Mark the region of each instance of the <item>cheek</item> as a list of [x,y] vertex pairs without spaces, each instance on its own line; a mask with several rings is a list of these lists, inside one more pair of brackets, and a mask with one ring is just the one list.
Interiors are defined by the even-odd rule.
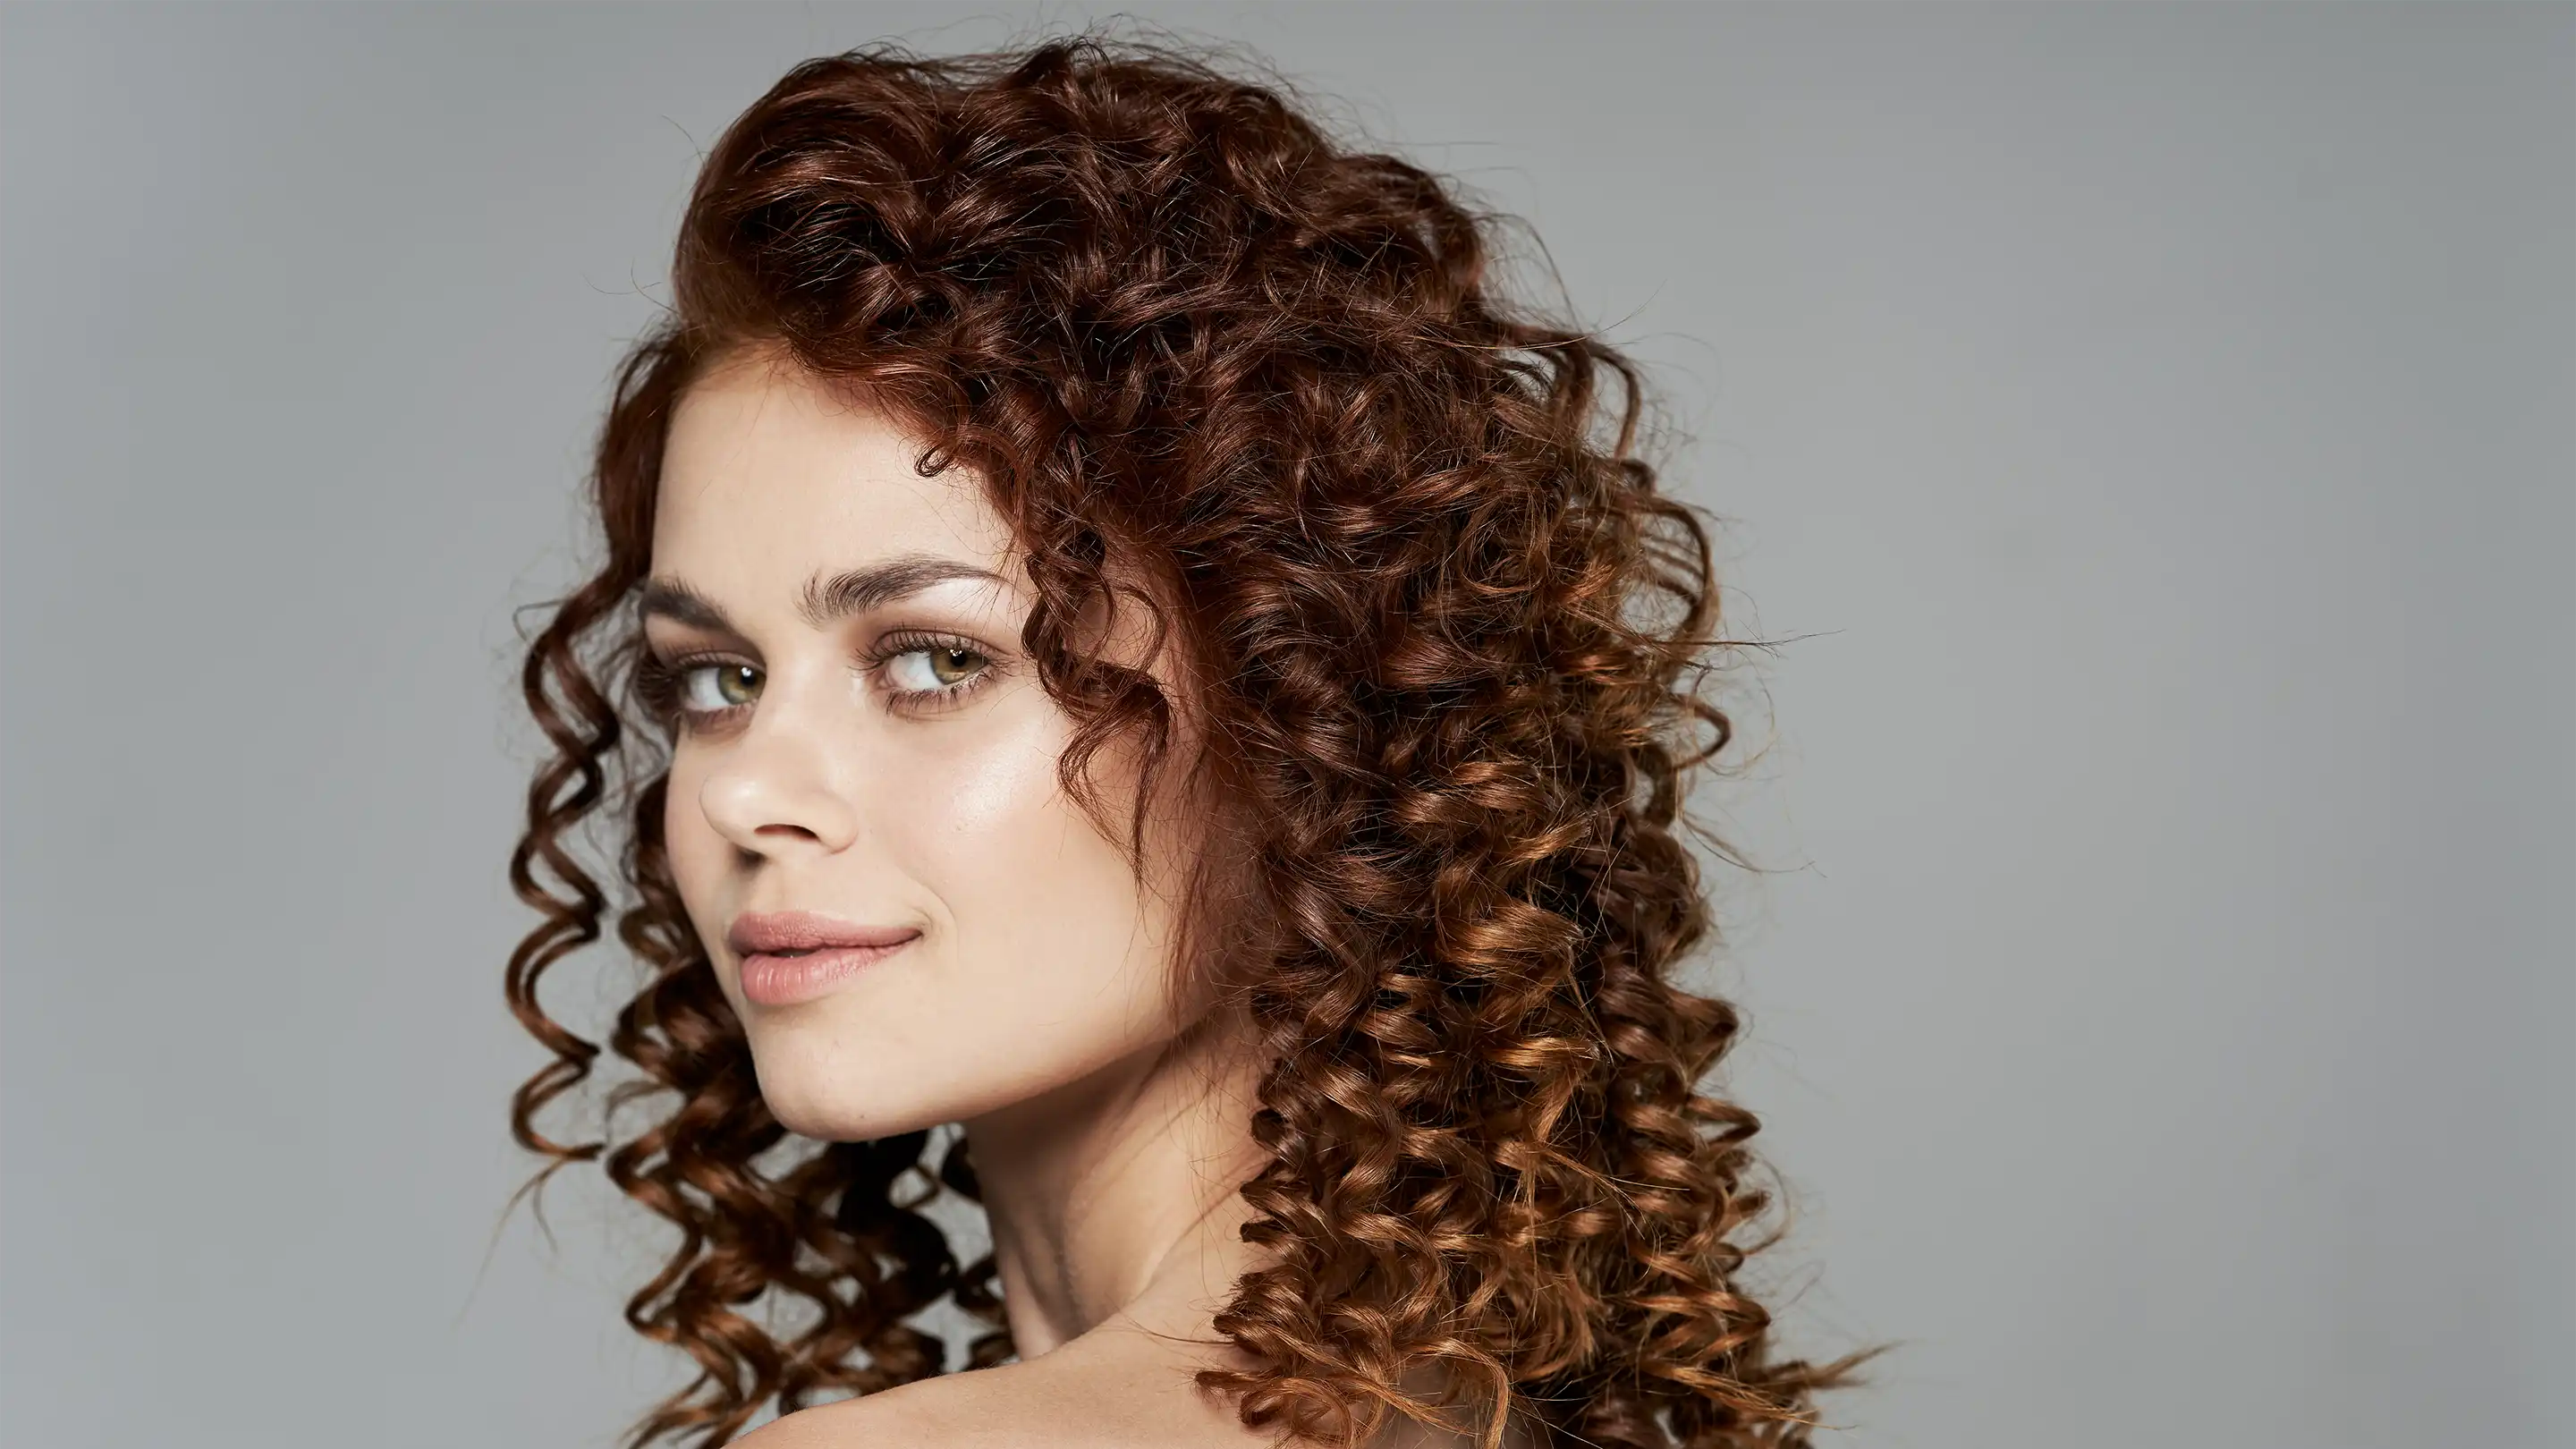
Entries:
[[884,828],[898,858],[917,864],[923,884],[949,908],[963,965],[973,971],[1031,975],[1000,948],[1045,942],[1058,967],[1104,968],[1143,944],[1130,940],[1148,915],[1122,854],[1060,786],[1055,767],[1067,738],[1060,716],[1013,722],[1008,727],[911,762],[889,786]]
[[[906,862],[943,908],[951,934],[940,960],[960,1008],[992,1022],[1014,1022],[1029,1044],[1051,1041],[1078,1055],[1127,1051],[1167,1028],[1165,953],[1169,931],[1164,904],[1141,891],[1121,851],[1060,787],[1055,770],[1068,727],[1051,712],[941,744],[889,781],[882,824],[893,856]],[[1105,755],[1100,770],[1112,809],[1124,809],[1126,780],[1112,776]]]

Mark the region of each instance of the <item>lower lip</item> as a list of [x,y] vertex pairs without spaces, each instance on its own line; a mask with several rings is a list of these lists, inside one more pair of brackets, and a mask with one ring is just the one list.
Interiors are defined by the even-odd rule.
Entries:
[[829,948],[795,956],[755,954],[743,959],[740,975],[742,994],[753,1003],[771,1006],[791,1005],[821,997],[863,968],[901,950],[919,938],[915,937],[887,946]]

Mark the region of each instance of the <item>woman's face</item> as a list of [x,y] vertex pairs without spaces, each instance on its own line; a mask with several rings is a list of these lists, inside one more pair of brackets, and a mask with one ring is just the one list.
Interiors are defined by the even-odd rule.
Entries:
[[[1140,887],[1121,852],[1059,788],[1056,769],[1071,723],[1039,686],[1016,643],[1031,601],[1003,523],[962,468],[925,480],[913,470],[919,444],[881,413],[823,388],[794,366],[749,358],[716,370],[688,390],[669,429],[644,607],[649,654],[669,671],[680,721],[664,820],[671,864],[685,907],[748,1034],[762,1094],[782,1124],[812,1137],[854,1141],[977,1116],[1039,1095],[1170,1040],[1180,1026],[1169,995],[1169,859],[1149,842],[1148,885]],[[1093,770],[1123,824],[1134,786],[1133,757],[1105,750]],[[875,945],[796,956],[810,926]]]

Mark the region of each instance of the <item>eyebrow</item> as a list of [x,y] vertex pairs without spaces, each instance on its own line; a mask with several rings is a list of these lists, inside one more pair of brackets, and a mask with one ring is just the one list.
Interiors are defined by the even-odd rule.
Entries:
[[[812,576],[800,592],[798,615],[810,627],[820,631],[838,620],[914,595],[941,583],[961,579],[1007,584],[1001,575],[952,559],[930,554],[906,554],[859,569]],[[649,578],[642,585],[637,609],[642,617],[662,616],[689,627],[740,635],[740,631],[714,601],[688,584],[675,578]]]

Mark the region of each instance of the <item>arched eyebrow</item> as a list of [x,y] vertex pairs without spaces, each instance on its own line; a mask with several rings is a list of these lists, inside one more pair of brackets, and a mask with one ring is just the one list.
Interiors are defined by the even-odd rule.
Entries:
[[906,554],[860,569],[810,577],[800,594],[799,615],[809,626],[819,631],[842,619],[877,608],[945,582],[961,579],[1008,585],[1003,576],[959,560],[931,554]]
[[[864,568],[812,576],[800,592],[799,615],[809,627],[822,631],[841,619],[875,609],[948,581],[961,579],[1007,584],[1003,576],[958,560],[930,554],[899,555]],[[639,593],[638,610],[641,617],[661,616],[690,627],[737,635],[741,632],[716,603],[689,584],[677,579],[657,577],[646,580]]]

